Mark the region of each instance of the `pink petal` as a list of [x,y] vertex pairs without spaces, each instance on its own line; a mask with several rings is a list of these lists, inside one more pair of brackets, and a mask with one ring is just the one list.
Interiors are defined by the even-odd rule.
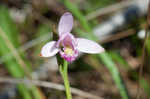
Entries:
[[61,17],[61,18],[59,22],[58,28],[59,36],[63,34],[61,33],[70,33],[71,29],[72,31],[73,23],[73,17],[71,13],[68,12],[64,13]]
[[67,46],[69,46],[73,48],[74,49],[76,45],[75,39],[76,40],[74,36],[70,33],[67,34],[69,35],[65,35],[67,36],[63,39],[62,43],[64,47]]
[[64,34],[60,36],[59,40],[58,40],[56,45],[57,47],[61,46],[66,47],[64,46],[69,46],[73,48],[74,49],[77,44],[76,45],[76,40],[74,36],[70,33],[66,33],[68,34]]
[[82,52],[87,53],[95,54],[98,53],[104,52],[104,48],[102,47],[97,43],[93,41],[87,39],[81,38],[77,38],[77,49]]
[[49,42],[43,46],[41,52],[41,56],[46,57],[50,57],[55,55],[59,50],[59,49],[55,47],[56,43],[56,41],[52,41],[50,42]]

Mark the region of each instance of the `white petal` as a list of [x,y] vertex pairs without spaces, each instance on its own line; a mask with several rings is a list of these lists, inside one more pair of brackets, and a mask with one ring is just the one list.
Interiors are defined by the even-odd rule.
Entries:
[[42,47],[41,54],[42,57],[50,57],[55,55],[59,50],[59,49],[55,47],[56,41],[52,41],[50,42],[49,42]]
[[72,31],[73,23],[73,17],[71,13],[67,12],[63,14],[60,19],[58,27],[59,36],[63,33],[70,33],[71,29]]
[[93,41],[87,39],[81,38],[77,38],[77,49],[82,52],[87,53],[95,54],[98,53],[104,52],[104,48],[102,47],[97,43]]

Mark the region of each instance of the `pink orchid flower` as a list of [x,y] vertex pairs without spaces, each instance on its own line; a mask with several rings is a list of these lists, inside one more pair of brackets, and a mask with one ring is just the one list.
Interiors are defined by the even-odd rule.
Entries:
[[104,48],[102,47],[97,43],[93,41],[87,39],[81,38],[76,38],[70,33],[72,29],[73,25],[73,17],[71,13],[67,12],[62,15],[60,20],[59,23],[58,27],[59,39],[58,41],[51,41],[46,44],[42,47],[41,54],[41,56],[45,57],[49,57],[53,56],[59,52],[62,58],[63,58],[67,61],[70,62],[74,61],[77,57],[79,53],[80,52],[89,53],[93,54],[100,53],[104,51]]

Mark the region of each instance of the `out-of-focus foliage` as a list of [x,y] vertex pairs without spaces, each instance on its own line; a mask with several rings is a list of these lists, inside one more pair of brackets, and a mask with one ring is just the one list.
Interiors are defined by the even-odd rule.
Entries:
[[[41,78],[43,80],[56,83],[62,83],[62,79],[60,78],[60,74],[58,73],[56,61],[54,58],[42,58],[39,56],[41,48],[44,44],[52,40],[53,35],[52,30],[54,29],[50,23],[52,23],[56,26],[61,15],[66,11],[70,11],[75,18],[75,27],[72,32],[78,37],[83,37],[99,42],[99,38],[92,33],[93,29],[98,25],[102,24],[104,20],[103,19],[107,20],[107,18],[112,16],[115,13],[109,13],[106,15],[97,17],[93,19],[87,20],[86,18],[88,14],[93,12],[98,9],[104,8],[110,5],[120,2],[116,0],[58,0],[48,0],[44,1],[40,0],[32,0],[31,2],[28,0],[23,1],[15,0],[12,4],[11,0],[9,0],[4,3],[0,5],[0,27],[7,37],[13,46],[17,51],[18,54],[26,65],[31,75],[32,75],[36,78],[36,74],[43,75],[46,77],[45,79]],[[104,98],[118,99],[122,98],[123,99],[136,98],[137,89],[139,76],[138,72],[140,68],[142,59],[142,49],[144,41],[139,39],[136,34],[141,29],[139,25],[144,24],[137,21],[134,23],[127,22],[127,27],[118,29],[120,31],[113,31],[113,34],[109,35],[114,35],[123,31],[126,33],[128,29],[133,29],[136,33],[131,35],[127,36],[114,40],[108,42],[103,44],[106,49],[105,53],[97,55],[84,55],[80,57],[73,63],[69,65],[69,79],[71,83],[71,87],[75,87],[88,92],[99,96]],[[9,72],[9,74],[5,74],[5,76],[11,75],[12,77],[19,78],[29,78],[25,73],[25,71],[13,55],[11,48],[9,48],[8,42],[0,36],[0,55],[4,63],[0,65],[5,66],[4,72]],[[18,84],[18,90],[21,94],[20,98],[29,99],[43,99],[47,98],[54,99],[65,99],[64,94],[59,91],[43,88],[41,90],[34,86],[30,88],[23,84]],[[150,71],[149,65],[150,65],[149,59],[150,57],[150,40],[149,37],[146,41],[146,52],[144,64],[143,75],[141,79],[139,84],[142,89],[141,95],[143,99],[150,98],[150,87],[149,83],[150,79],[149,75]],[[20,23],[15,23],[10,16],[9,11],[14,8],[18,11],[20,11],[26,15],[24,15],[25,19]],[[28,48],[23,52],[17,49],[23,48],[26,44],[30,46],[28,50]],[[75,94],[73,94],[73,99],[85,99]],[[13,13],[21,17],[20,13]],[[141,17],[144,19],[145,22],[145,17]],[[120,12],[123,10],[117,10]],[[0,93],[4,91],[0,90]],[[135,9],[131,10],[134,11]]]
[[[9,41],[6,41],[1,35],[0,40],[1,44],[0,49],[0,54],[4,56],[5,56],[3,60],[5,61],[5,65],[11,75],[16,78],[21,78],[25,77],[24,69],[19,65],[23,65],[18,63],[18,59],[17,61],[14,55],[10,53],[14,50],[11,50],[10,46],[5,42],[9,42],[10,40],[11,45],[15,48],[21,47],[20,46],[19,35],[19,31],[18,31],[16,26],[15,24],[10,17],[9,12],[7,8],[3,6],[1,6],[0,9],[0,22],[1,20],[0,25],[1,33],[2,35],[2,31],[6,35]],[[28,88],[23,84],[19,84],[18,87],[19,92],[20,92],[25,99],[32,99],[32,97]],[[35,91],[38,90],[34,88],[35,86],[32,89],[31,87],[34,96],[35,93],[37,95],[35,95],[38,99],[39,97],[38,92]],[[24,61],[26,64],[26,65],[28,69],[29,71],[30,69],[28,68],[30,65],[29,66],[29,62],[26,61],[28,60]],[[19,52],[18,53],[19,56],[19,53],[23,60],[24,54]]]

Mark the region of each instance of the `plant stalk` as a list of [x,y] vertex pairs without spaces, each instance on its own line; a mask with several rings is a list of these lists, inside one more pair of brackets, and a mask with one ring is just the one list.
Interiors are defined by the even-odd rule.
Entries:
[[66,93],[67,99],[72,99],[71,90],[70,91],[70,86],[68,78],[68,62],[64,60],[63,63],[63,65],[60,65],[59,69],[60,67],[60,72],[63,78],[66,91]]

